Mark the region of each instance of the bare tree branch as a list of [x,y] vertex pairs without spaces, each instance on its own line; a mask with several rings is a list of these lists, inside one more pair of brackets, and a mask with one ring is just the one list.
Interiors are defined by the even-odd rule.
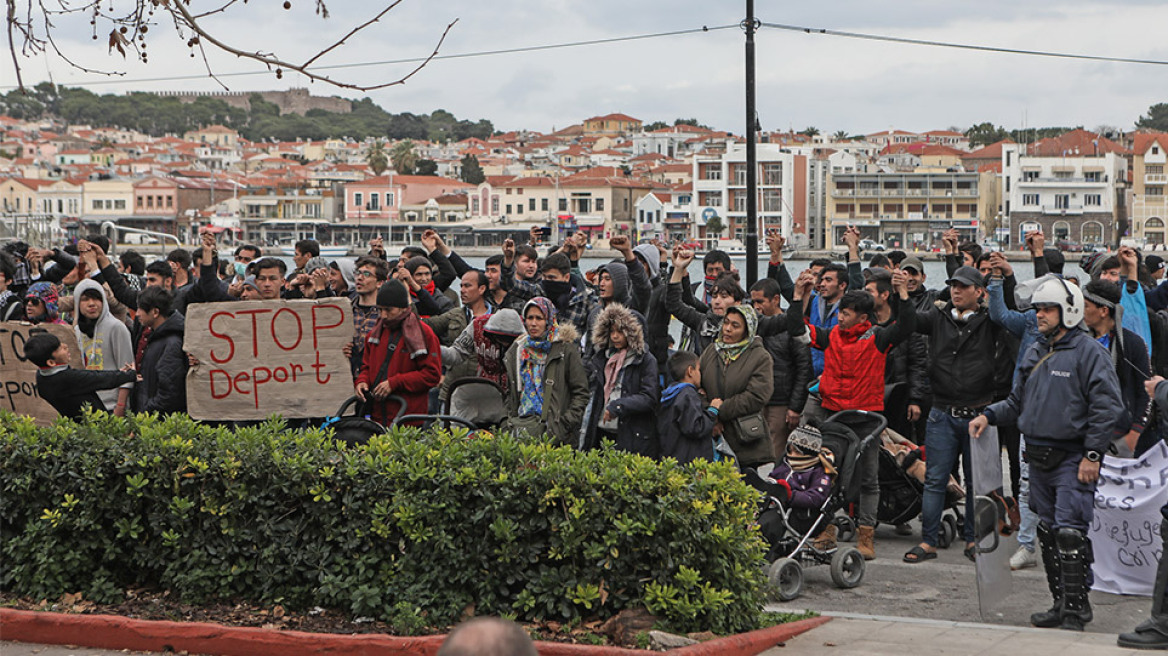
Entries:
[[[317,72],[311,68],[321,58],[346,44],[349,39],[381,20],[405,0],[392,0],[373,17],[350,30],[344,36],[298,65],[269,52],[248,51],[217,38],[201,24],[201,20],[210,16],[224,13],[241,0],[221,0],[217,7],[200,13],[191,13],[188,7],[189,0],[135,0],[129,13],[115,15],[114,0],[94,0],[56,0],[56,7],[48,6],[53,0],[4,0],[7,4],[7,29],[10,52],[19,88],[25,89],[20,58],[45,53],[48,47],[71,66],[85,72],[124,76],[124,72],[106,72],[79,65],[63,53],[53,37],[53,16],[82,15],[90,17],[94,40],[99,36],[99,21],[112,26],[109,36],[110,47],[125,55],[127,49],[132,49],[141,61],[147,62],[146,34],[155,23],[154,12],[165,12],[173,21],[180,38],[193,34],[186,42],[193,54],[198,49],[209,76],[226,89],[227,87],[214,73],[208,59],[205,44],[227,53],[264,64],[280,78],[286,70],[333,86],[360,91],[368,91],[403,84],[431,62],[439,52],[447,36],[458,20],[451,21],[443,31],[431,54],[409,73],[391,82],[371,85],[348,83]],[[323,18],[330,16],[325,0],[315,0],[316,13]],[[27,2],[27,16],[20,16],[18,4]]]

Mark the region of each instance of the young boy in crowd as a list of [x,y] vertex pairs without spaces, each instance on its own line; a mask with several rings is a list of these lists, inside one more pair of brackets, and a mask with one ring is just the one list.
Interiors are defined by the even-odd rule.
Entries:
[[39,333],[31,336],[25,344],[24,350],[26,358],[38,366],[37,381],[38,394],[62,415],[76,420],[82,416],[84,406],[89,405],[97,409],[104,409],[103,403],[96,392],[115,388],[140,380],[133,368],[133,363],[127,364],[119,370],[80,370],[69,367],[70,354],[69,346],[50,333]]
[[678,381],[666,388],[661,397],[661,410],[658,420],[658,434],[663,458],[672,457],[682,464],[698,459],[713,459],[714,453],[713,431],[717,409],[721,404],[721,400],[716,400],[707,408],[698,391],[701,380],[701,375],[698,356],[689,351],[679,351],[669,358],[668,365],[671,380]]

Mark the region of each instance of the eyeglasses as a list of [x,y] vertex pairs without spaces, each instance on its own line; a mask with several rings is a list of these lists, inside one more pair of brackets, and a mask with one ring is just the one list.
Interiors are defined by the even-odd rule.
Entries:
[[364,270],[359,270],[354,273],[355,277],[375,277],[376,273]]
[[25,303],[31,305],[38,305],[43,304],[41,300],[37,298],[29,298],[25,300]]

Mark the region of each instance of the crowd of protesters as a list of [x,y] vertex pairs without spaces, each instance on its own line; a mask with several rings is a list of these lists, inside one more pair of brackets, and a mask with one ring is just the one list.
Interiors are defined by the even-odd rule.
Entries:
[[[1087,255],[1075,273],[1038,232],[1026,236],[1035,280],[1019,283],[1007,258],[945,233],[947,279],[931,288],[920,258],[894,250],[861,263],[858,230],[847,230],[845,263],[820,258],[792,276],[783,262],[784,238],[768,233],[768,276],[745,289],[728,255],[714,250],[702,257],[702,280],[688,278],[694,252],[656,242],[637,245],[621,235],[609,240],[618,257],[590,271],[580,269],[588,239],[581,233],[544,248],[535,229],[528,245],[509,241],[479,269],[471,266],[432,230],[394,255],[377,238],[365,256],[326,262],[314,240],[297,242],[293,269],[249,244],[222,255],[212,234],[194,251],[178,249],[154,263],[129,250],[112,261],[107,239],[96,235],[61,248],[41,249],[11,243],[0,255],[0,320],[72,325],[76,342],[64,343],[46,332],[29,339],[25,353],[39,368],[40,394],[66,416],[78,417],[86,404],[111,412],[185,412],[184,378],[192,360],[182,351],[185,312],[194,303],[347,297],[352,303],[353,337],[344,347],[357,395],[374,421],[388,424],[401,413],[435,414],[453,382],[466,377],[485,378],[499,387],[506,416],[502,428],[541,435],[580,449],[612,448],[684,462],[733,456],[741,467],[770,467],[790,478],[790,456],[814,440],[807,431],[843,409],[884,413],[892,431],[926,449],[920,542],[903,557],[910,564],[935,559],[951,473],[970,481],[971,443],[992,423],[1008,456],[1007,495],[1023,514],[1013,569],[1037,566],[1040,554],[1056,605],[1031,619],[1036,625],[1079,628],[1091,618],[1084,581],[1090,580],[1090,499],[1102,456],[1137,457],[1164,437],[1152,402],[1168,366],[1168,287],[1160,283],[1165,263],[1129,248]],[[875,452],[859,457],[858,548],[867,560],[875,557],[874,530],[880,493]],[[972,495],[966,495],[962,538],[969,559],[977,558]],[[676,318],[683,330],[675,349],[669,326]],[[83,370],[68,367],[73,348],[79,352]],[[1168,644],[1168,616],[1162,633],[1143,627]],[[833,526],[816,543],[832,543]]]

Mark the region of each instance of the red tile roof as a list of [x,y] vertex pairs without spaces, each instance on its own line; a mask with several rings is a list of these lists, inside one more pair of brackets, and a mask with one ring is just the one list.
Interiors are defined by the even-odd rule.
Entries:
[[585,120],[588,121],[614,121],[637,122],[641,122],[640,120],[621,113],[613,113],[606,115],[593,117]]
[[963,159],[989,159],[1000,160],[1002,155],[1002,149],[1003,145],[1016,143],[1012,140],[1008,138],[983,147],[963,155]]
[[1051,157],[1090,156],[1101,156],[1112,152],[1120,154],[1130,154],[1130,152],[1117,143],[1099,135],[1082,129],[1076,129],[1055,137],[1040,140],[1029,147],[1030,156]]
[[1157,143],[1166,151],[1168,151],[1168,133],[1160,132],[1152,132],[1150,133],[1138,133],[1134,135],[1134,143],[1132,152],[1137,155],[1143,155],[1147,153],[1151,147],[1153,143]]

